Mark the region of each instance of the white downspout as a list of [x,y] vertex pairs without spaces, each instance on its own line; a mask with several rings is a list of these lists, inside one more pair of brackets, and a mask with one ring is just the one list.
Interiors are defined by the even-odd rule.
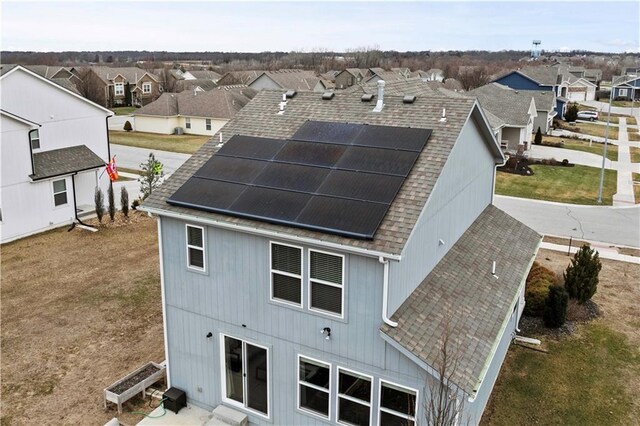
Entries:
[[394,328],[398,326],[398,323],[393,321],[387,316],[388,304],[388,298],[389,276],[389,260],[384,258],[383,256],[380,256],[378,261],[384,265],[383,280],[383,295],[382,318],[384,323]]
[[166,293],[164,276],[163,253],[162,241],[163,237],[162,232],[161,217],[158,215],[157,220],[158,231],[157,229],[158,236],[159,258],[161,292],[161,296],[163,320],[163,328],[164,346],[166,365],[166,376],[167,388],[171,387],[170,365],[168,341],[167,336],[167,316]]

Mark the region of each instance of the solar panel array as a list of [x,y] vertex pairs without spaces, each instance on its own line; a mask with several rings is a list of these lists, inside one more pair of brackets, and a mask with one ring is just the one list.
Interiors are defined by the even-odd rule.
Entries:
[[227,142],[180,188],[167,200],[169,204],[335,234],[355,238],[372,239],[390,206],[431,134],[431,130],[423,129],[313,121],[306,121],[289,140],[235,135]]

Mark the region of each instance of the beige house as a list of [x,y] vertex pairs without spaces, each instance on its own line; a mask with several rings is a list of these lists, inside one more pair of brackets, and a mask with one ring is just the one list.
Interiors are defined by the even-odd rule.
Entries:
[[243,107],[256,95],[256,90],[243,86],[224,86],[208,91],[188,90],[178,93],[163,93],[160,98],[134,112],[136,127],[136,131],[143,132],[165,134],[181,133],[203,135],[213,135],[217,132]]
[[149,104],[158,98],[163,90],[162,83],[156,75],[139,68],[133,67],[128,67],[114,68],[102,66],[93,66],[89,68],[89,73],[83,78],[89,80],[84,83],[96,86],[97,97],[96,101],[102,105],[107,107],[124,106],[141,106]]

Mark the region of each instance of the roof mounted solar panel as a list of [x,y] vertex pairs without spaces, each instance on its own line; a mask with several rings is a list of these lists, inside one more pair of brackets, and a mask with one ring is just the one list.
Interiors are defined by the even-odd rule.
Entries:
[[281,148],[285,145],[286,141],[277,139],[265,138],[240,135],[234,135],[217,151],[216,155],[220,155],[236,157],[249,158],[261,160],[269,160],[273,158]]
[[353,141],[363,129],[363,125],[350,123],[339,123],[316,121],[309,120],[304,123],[296,132],[291,139],[296,140],[314,142],[322,142],[345,145],[351,145]]

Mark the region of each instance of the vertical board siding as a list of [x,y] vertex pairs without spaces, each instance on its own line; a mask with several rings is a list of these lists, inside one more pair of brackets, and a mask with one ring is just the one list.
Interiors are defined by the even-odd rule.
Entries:
[[[402,260],[398,262],[390,261],[389,296],[389,315],[396,311],[479,215],[491,203],[495,168],[493,157],[474,120],[469,120],[463,129],[455,146],[452,151],[421,216],[402,254]],[[444,245],[439,244],[440,239],[444,240]]]

